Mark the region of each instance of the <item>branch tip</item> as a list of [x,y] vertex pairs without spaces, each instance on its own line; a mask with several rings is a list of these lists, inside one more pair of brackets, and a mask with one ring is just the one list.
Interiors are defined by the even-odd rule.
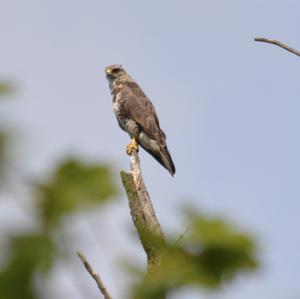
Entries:
[[292,53],[300,57],[300,51],[290,47],[285,44],[281,43],[280,41],[268,39],[263,37],[258,37],[253,40],[257,42],[262,42],[271,44],[275,45]]
[[100,277],[99,274],[96,273],[91,265],[88,261],[84,254],[79,251],[78,250],[77,254],[84,266],[88,272],[92,277],[95,281],[98,287],[105,299],[112,299],[112,298],[109,294]]

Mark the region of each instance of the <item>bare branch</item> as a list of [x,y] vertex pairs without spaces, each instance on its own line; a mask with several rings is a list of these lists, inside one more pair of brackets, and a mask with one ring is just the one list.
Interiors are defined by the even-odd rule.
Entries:
[[164,236],[152,205],[150,197],[145,185],[143,179],[140,167],[140,161],[137,152],[133,151],[131,158],[131,169],[130,173],[121,171],[121,176],[122,182],[128,197],[131,214],[134,224],[136,227],[142,244],[148,259],[148,267],[158,264],[160,259],[160,247],[164,242]]
[[82,262],[86,269],[95,281],[99,289],[103,295],[105,299],[112,299],[112,298],[109,294],[100,277],[94,270],[91,265],[87,260],[85,256],[81,252],[77,252],[77,254]]
[[177,237],[175,241],[173,246],[175,246],[173,247],[177,246],[186,233],[189,231],[189,227],[187,227],[181,235]]
[[284,44],[276,40],[272,40],[265,38],[255,38],[254,40],[257,42],[263,42],[275,45],[284,49],[298,56],[300,56],[300,51],[299,51]]

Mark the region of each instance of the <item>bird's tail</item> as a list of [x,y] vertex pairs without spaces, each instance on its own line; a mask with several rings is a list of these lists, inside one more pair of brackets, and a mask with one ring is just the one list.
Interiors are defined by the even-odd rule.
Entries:
[[169,171],[172,176],[174,176],[176,170],[170,154],[167,147],[164,134],[162,133],[160,140],[150,139],[147,135],[143,134],[140,134],[139,143],[146,151],[150,154],[163,166]]
[[162,162],[159,161],[169,172],[173,177],[176,171],[175,166],[173,162],[170,154],[168,150],[167,146],[163,146],[162,148],[161,146],[160,152],[161,160]]
[[144,149],[147,151],[164,167],[165,167],[173,177],[176,171],[175,166],[173,162],[170,154],[166,145],[162,145],[158,147],[160,148],[159,149],[154,151],[152,149],[151,151],[146,148]]

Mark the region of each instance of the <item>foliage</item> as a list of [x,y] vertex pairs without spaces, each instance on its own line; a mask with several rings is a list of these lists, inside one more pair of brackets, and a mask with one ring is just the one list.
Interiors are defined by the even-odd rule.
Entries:
[[38,185],[38,195],[39,205],[42,215],[43,222],[46,227],[59,224],[59,220],[64,217],[67,213],[71,213],[79,209],[84,208],[93,207],[98,204],[106,201],[116,196],[117,190],[113,178],[113,174],[108,166],[94,164],[88,165],[77,160],[72,160],[68,159],[59,165],[47,182]]
[[36,298],[33,283],[34,274],[38,271],[45,271],[49,270],[53,262],[55,255],[55,250],[53,242],[49,236],[45,234],[24,234],[12,238],[10,248],[10,256],[9,261],[5,268],[0,273],[0,288],[1,298],[10,299],[24,298],[25,299],[32,299]]
[[11,94],[14,90],[14,85],[9,81],[0,81],[0,94],[1,96]]
[[235,229],[226,222],[216,218],[210,218],[203,215],[193,213],[189,213],[187,217],[190,229],[188,234],[181,240],[178,246],[171,242],[162,249],[161,263],[145,275],[143,281],[137,286],[133,292],[133,299],[153,299],[162,297],[172,290],[189,285],[202,287],[210,289],[217,289],[224,283],[230,280],[243,271],[249,271],[255,269],[257,265],[255,254],[255,245],[250,236]]
[[7,299],[37,299],[34,286],[34,278],[37,273],[47,273],[51,268],[58,254],[58,249],[53,236],[53,232],[59,232],[60,228],[59,224],[61,219],[69,214],[80,210],[84,207],[91,208],[114,198],[117,194],[117,190],[110,167],[100,164],[93,163],[89,165],[78,160],[69,160],[69,159],[59,164],[47,181],[38,185],[33,192],[36,198],[38,213],[41,217],[41,225],[36,233],[26,233],[15,236],[11,236],[10,244],[8,249],[9,253],[8,261],[0,271],[0,297]]
[[[5,132],[3,131],[5,130],[0,130],[0,178],[2,178],[4,173],[6,164],[5,165],[6,149],[7,137]],[[5,95],[6,95],[10,94],[13,90],[13,87],[11,83],[4,81],[0,81],[0,99],[3,99]]]
[[58,251],[52,231],[59,232],[60,228],[59,224],[61,219],[69,214],[82,209],[82,207],[93,207],[114,198],[117,193],[116,185],[109,167],[104,165],[95,163],[88,165],[78,160],[65,160],[57,167],[46,182],[38,185],[35,191],[39,205],[37,205],[38,211],[42,218],[41,221],[42,225],[37,233],[27,233],[17,236],[12,236],[9,248],[10,255],[9,260],[0,273],[0,294],[6,299],[36,299],[33,285],[35,274],[49,271],[55,260],[58,255]]

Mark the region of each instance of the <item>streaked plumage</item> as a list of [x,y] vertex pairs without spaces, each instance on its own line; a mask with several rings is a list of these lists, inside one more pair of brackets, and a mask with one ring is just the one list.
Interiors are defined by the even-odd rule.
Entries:
[[167,147],[165,134],[160,128],[159,123],[154,106],[138,85],[126,72],[121,65],[113,65],[106,67],[105,71],[109,84],[113,100],[113,109],[121,128],[129,134],[131,138],[133,138],[162,165],[169,171],[172,176],[175,174],[175,167]]

